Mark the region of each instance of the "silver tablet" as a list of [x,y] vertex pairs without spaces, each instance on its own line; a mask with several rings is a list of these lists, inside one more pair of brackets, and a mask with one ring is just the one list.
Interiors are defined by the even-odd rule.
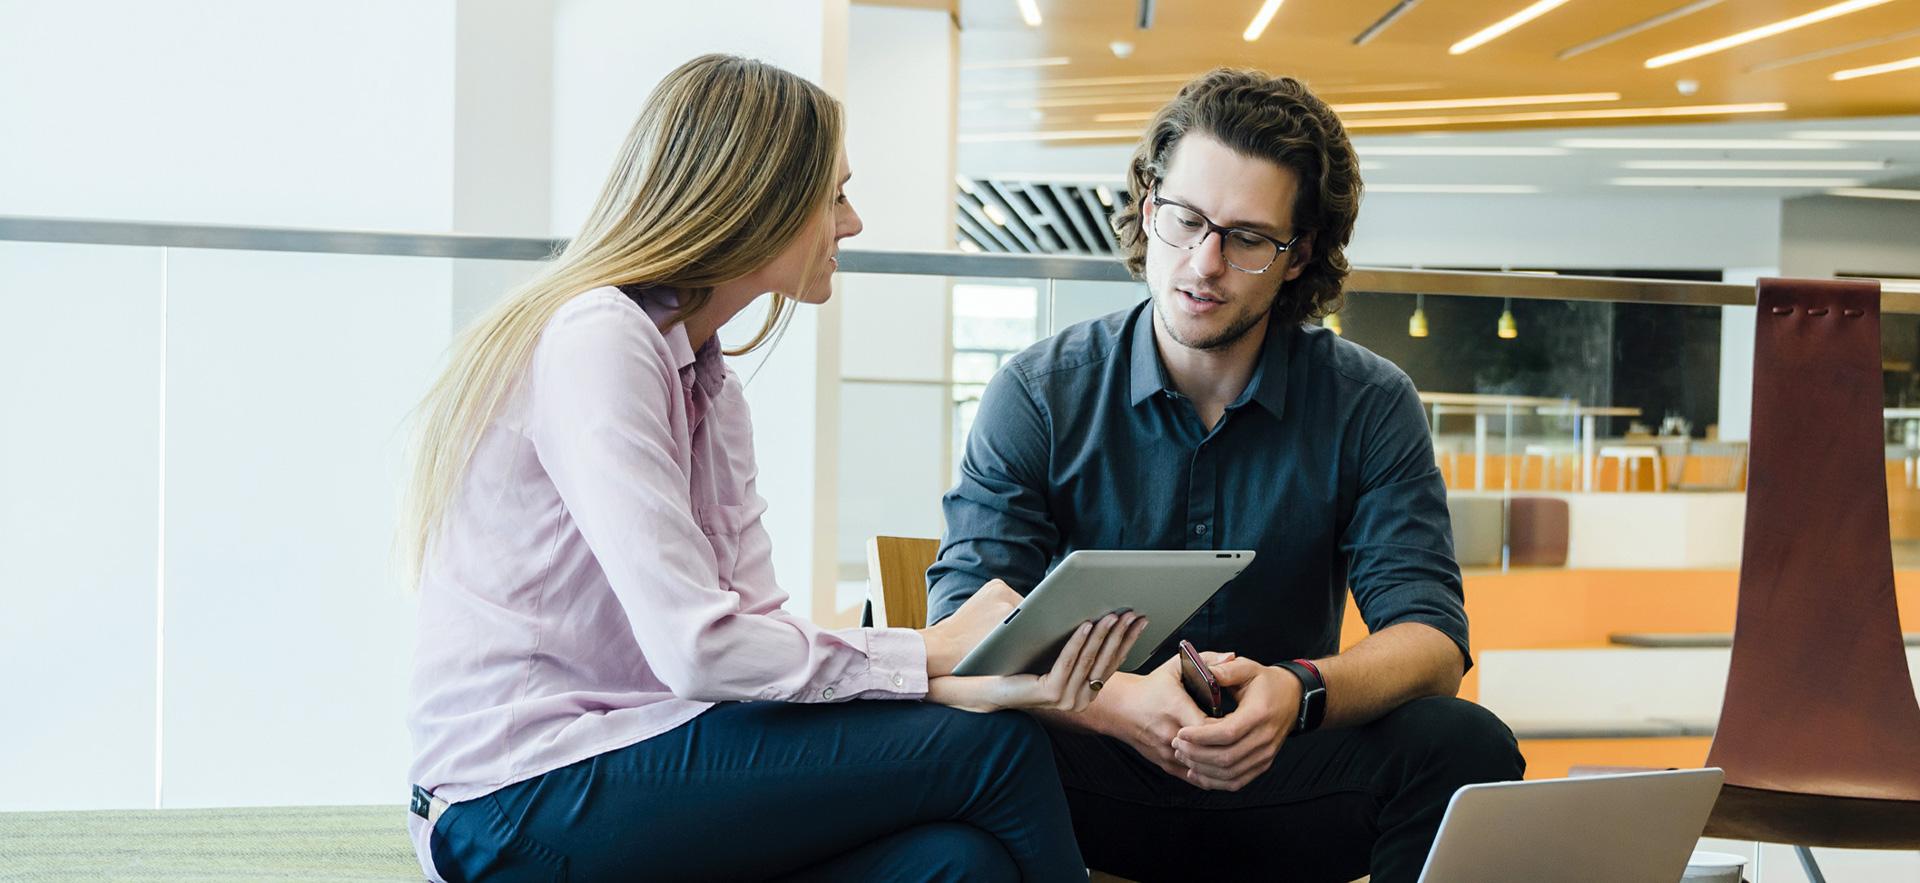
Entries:
[[1255,557],[1253,551],[1113,551],[1083,550],[1070,553],[952,672],[957,675],[1043,674],[1049,670],[1075,628],[1110,613],[1131,610],[1147,616],[1149,625],[1119,669],[1130,672],[1144,665],[1153,651],[1199,610],[1218,590],[1241,573]]

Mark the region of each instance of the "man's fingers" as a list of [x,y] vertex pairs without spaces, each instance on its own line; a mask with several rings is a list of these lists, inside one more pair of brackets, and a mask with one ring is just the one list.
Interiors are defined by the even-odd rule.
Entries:
[[1208,663],[1222,687],[1240,686],[1250,682],[1264,670],[1264,666],[1242,657],[1235,657],[1216,664]]
[[1183,726],[1176,734],[1176,738],[1200,746],[1227,746],[1240,742],[1251,728],[1248,717],[1237,712],[1218,719],[1204,717],[1195,725]]

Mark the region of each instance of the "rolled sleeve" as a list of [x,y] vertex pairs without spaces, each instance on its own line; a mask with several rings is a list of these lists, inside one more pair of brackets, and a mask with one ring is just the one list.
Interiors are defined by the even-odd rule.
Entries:
[[1371,428],[1360,435],[1366,445],[1359,458],[1359,487],[1353,512],[1341,544],[1348,561],[1348,576],[1357,607],[1371,632],[1406,622],[1419,622],[1438,630],[1456,644],[1468,669],[1472,663],[1462,580],[1454,557],[1444,482],[1436,466],[1425,416],[1413,386],[1402,376],[1399,383],[1383,389],[1379,407],[1356,412],[1356,419],[1370,421]]

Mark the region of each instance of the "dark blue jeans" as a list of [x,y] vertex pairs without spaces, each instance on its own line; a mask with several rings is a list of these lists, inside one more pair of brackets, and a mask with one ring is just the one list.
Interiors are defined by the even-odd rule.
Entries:
[[809,880],[1085,880],[1048,738],[1037,722],[1020,713],[976,714],[918,702],[858,701],[844,704],[724,703],[674,730],[446,808],[430,836],[435,867],[451,883],[487,880],[744,880],[782,878]]
[[1449,799],[1462,785],[1521,778],[1526,765],[1510,729],[1488,710],[1460,699],[1432,697],[1412,701],[1366,725],[1288,737],[1270,769],[1239,792],[1204,791],[1165,773],[1124,744],[1106,737],[1061,730],[1053,732],[1057,757],[1081,845],[1092,868],[1146,883],[1162,881],[1258,879],[1342,883],[1370,873],[1373,883],[1414,883],[1420,874]]

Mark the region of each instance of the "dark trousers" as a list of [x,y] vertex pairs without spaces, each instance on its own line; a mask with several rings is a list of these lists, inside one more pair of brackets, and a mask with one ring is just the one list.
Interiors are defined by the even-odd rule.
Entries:
[[446,808],[430,836],[435,867],[448,881],[754,880],[785,877],[806,880],[1085,880],[1085,865],[1078,853],[1046,734],[1032,718],[1016,713],[976,714],[919,702],[859,701],[837,705],[723,703],[677,729]]
[[1493,714],[1474,704],[1449,697],[1413,701],[1365,726],[1288,737],[1270,769],[1239,792],[1204,791],[1170,776],[1117,740],[1076,731],[1050,730],[1081,849],[1092,868],[1138,881],[1207,880],[1349,881],[1371,873],[1373,883],[1414,883],[1421,872],[1448,800],[1462,785],[1520,778],[1525,766],[1511,731]]

